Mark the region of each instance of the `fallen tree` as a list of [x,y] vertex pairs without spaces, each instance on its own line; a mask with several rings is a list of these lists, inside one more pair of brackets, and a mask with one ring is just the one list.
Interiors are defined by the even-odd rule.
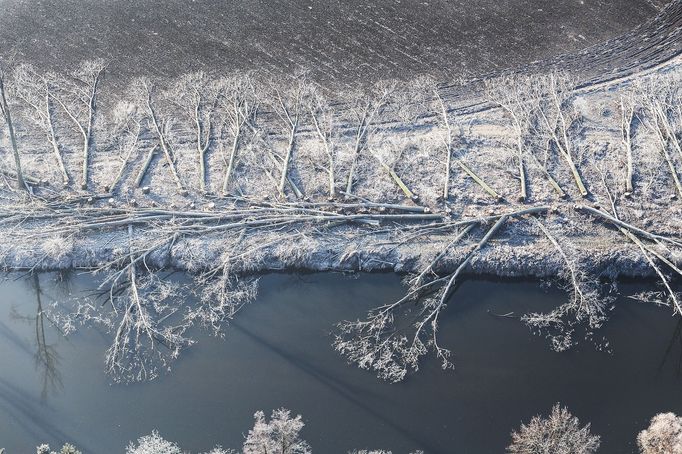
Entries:
[[[586,101],[573,91],[571,79],[556,73],[491,81],[488,89],[503,109],[475,116],[461,115],[437,93],[412,93],[395,81],[332,99],[301,77],[291,84],[261,85],[255,77],[191,74],[175,85],[143,78],[134,82],[127,99],[115,104],[111,112],[92,111],[101,73],[92,71],[83,109],[60,88],[54,100],[74,116],[52,116],[44,84],[12,101],[25,104],[12,119],[17,133],[4,143],[20,168],[1,172],[0,204],[1,258],[4,267],[34,270],[78,266],[106,273],[102,281],[104,307],[84,305],[74,313],[106,322],[114,338],[107,362],[109,371],[123,380],[148,379],[193,341],[185,332],[197,322],[216,332],[256,295],[253,273],[277,269],[392,270],[406,274],[406,296],[369,312],[365,320],[341,322],[335,346],[347,359],[393,382],[404,378],[430,352],[449,368],[449,350],[438,342],[439,319],[457,297],[457,287],[469,271],[558,276],[570,295],[566,304],[543,313],[525,314],[524,323],[550,333],[555,350],[572,346],[568,333],[578,326],[597,330],[609,316],[610,300],[598,284],[598,278],[622,273],[655,275],[663,287],[665,303],[679,316],[682,304],[672,276],[681,276],[682,239],[676,193],[664,166],[679,168],[678,140],[682,126],[675,104],[681,94],[665,85],[662,93],[639,89]],[[77,163],[87,162],[90,193],[77,193],[71,186],[53,188],[44,181],[64,177],[57,155],[70,174],[72,144],[84,145]],[[186,288],[176,288],[158,273],[169,266],[189,270],[202,304],[177,316]],[[58,134],[72,124],[96,126],[98,133],[85,142]],[[596,115],[587,107],[599,102],[606,108],[618,105],[618,115]],[[31,198],[14,191],[14,180],[35,185]],[[45,122],[40,134],[30,134],[37,115]],[[414,94],[415,105],[430,105],[422,110],[404,108]],[[45,170],[46,158],[33,150],[46,150],[52,171]],[[467,177],[451,178],[454,163]],[[614,169],[624,157],[628,171],[620,173]],[[650,128],[633,128],[640,120]]]

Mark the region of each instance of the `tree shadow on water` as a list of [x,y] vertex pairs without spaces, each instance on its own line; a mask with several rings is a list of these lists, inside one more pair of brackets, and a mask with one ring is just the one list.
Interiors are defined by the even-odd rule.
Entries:
[[678,317],[678,319],[669,342],[663,356],[658,368],[657,376],[661,375],[667,363],[671,363],[674,368],[675,378],[679,379],[682,378],[682,317]]
[[425,452],[439,452],[438,448],[432,445],[428,439],[421,437],[413,432],[410,427],[402,426],[383,415],[361,399],[348,383],[342,381],[310,362],[294,356],[280,347],[233,321],[231,327],[239,331],[253,341],[267,349],[310,377],[314,379],[322,385],[344,399],[390,428],[403,435]]

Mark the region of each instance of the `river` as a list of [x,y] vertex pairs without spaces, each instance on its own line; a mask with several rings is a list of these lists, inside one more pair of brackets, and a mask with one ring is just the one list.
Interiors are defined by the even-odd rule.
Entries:
[[[390,449],[395,454],[421,449],[428,453],[501,453],[509,442],[511,430],[538,413],[547,413],[555,402],[561,402],[603,438],[600,453],[635,453],[635,437],[655,413],[666,411],[682,412],[682,340],[679,322],[668,309],[642,304],[623,296],[617,299],[611,321],[598,333],[609,340],[612,353],[601,351],[588,341],[565,353],[552,352],[546,340],[537,336],[516,319],[491,315],[545,309],[567,298],[560,290],[543,288],[535,282],[471,279],[461,284],[441,323],[441,343],[453,350],[454,371],[442,371],[434,359],[425,360],[420,371],[399,384],[383,383],[367,372],[348,365],[331,347],[335,322],[361,317],[368,309],[403,296],[399,278],[392,274],[348,276],[337,274],[278,274],[262,277],[258,299],[246,307],[227,328],[225,339],[197,333],[198,343],[183,354],[171,370],[154,381],[129,385],[113,384],[104,371],[103,357],[112,338],[94,328],[83,328],[64,339],[45,317],[37,317],[35,282],[31,276],[10,275],[0,286],[0,445],[9,454],[34,452],[36,444],[72,442],[88,453],[122,453],[128,442],[157,428],[162,436],[195,453],[207,451],[216,444],[239,449],[257,411],[285,407],[303,416],[306,424],[302,434],[316,453],[341,453],[360,448]],[[39,275],[42,307],[92,292],[96,282],[88,274],[75,274],[59,284],[52,273]],[[652,287],[651,283],[620,283],[620,294],[627,295]],[[36,361],[37,350],[48,360]]]

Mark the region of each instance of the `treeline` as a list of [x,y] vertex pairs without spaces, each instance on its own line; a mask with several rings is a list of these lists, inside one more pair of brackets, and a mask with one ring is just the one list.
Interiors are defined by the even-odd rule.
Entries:
[[[598,452],[601,440],[600,436],[592,434],[590,424],[582,426],[578,418],[572,415],[566,408],[556,404],[548,416],[535,416],[528,424],[522,424],[519,430],[512,432],[512,441],[506,451],[512,454],[592,454]],[[254,426],[247,434],[241,451],[216,447],[206,454],[310,454],[312,450],[310,445],[301,438],[301,432],[305,425],[300,414],[293,418],[287,409],[280,409],[273,411],[269,420],[262,411],[256,412]],[[637,439],[640,454],[676,454],[682,451],[682,418],[672,413],[661,413],[652,418],[650,426],[638,434]],[[166,440],[155,431],[151,434],[141,437],[135,442],[128,445],[125,454],[181,454],[185,452],[175,443]],[[37,448],[37,454],[82,454],[72,444],[65,444],[58,453],[50,452],[49,445],[42,445]],[[391,454],[391,451],[379,450],[355,450],[347,454]],[[422,454],[422,451],[416,451],[411,454]]]
[[[585,197],[604,179],[615,180],[611,193],[631,195],[640,187],[647,189],[654,179],[665,180],[677,197],[682,196],[680,176],[682,169],[682,116],[679,78],[674,72],[642,78],[610,94],[605,132],[620,131],[617,140],[609,143],[608,154],[626,170],[594,168],[603,159],[586,153],[587,117],[574,80],[565,74],[511,75],[485,80],[479,90],[490,108],[502,108],[501,121],[507,135],[496,153],[476,155],[475,137],[466,137],[465,129],[472,124],[473,117],[464,118],[440,96],[436,82],[425,77],[406,83],[388,81],[343,92],[327,93],[302,74],[287,81],[261,81],[247,74],[213,77],[198,71],[164,83],[142,78],[132,81],[122,100],[100,99],[106,73],[105,61],[90,61],[65,74],[42,73],[26,64],[0,70],[1,111],[6,133],[5,147],[13,153],[13,170],[7,169],[24,189],[42,182],[25,174],[21,161],[48,150],[52,157],[43,161],[65,186],[114,194],[124,182],[128,188],[143,187],[156,160],[169,172],[165,177],[178,193],[196,192],[223,195],[253,193],[283,198],[355,196],[358,185],[390,184],[396,197],[446,202],[452,195],[455,169],[472,182],[476,191],[493,201],[510,196],[521,202],[530,201],[532,184],[550,188],[556,198]],[[92,181],[94,153],[105,154],[110,162],[98,188]],[[432,142],[414,142],[424,128],[432,132]],[[655,144],[637,142],[641,135],[655,138]],[[428,167],[428,187],[421,182],[426,172],[413,166]],[[667,177],[650,168],[666,167]]]

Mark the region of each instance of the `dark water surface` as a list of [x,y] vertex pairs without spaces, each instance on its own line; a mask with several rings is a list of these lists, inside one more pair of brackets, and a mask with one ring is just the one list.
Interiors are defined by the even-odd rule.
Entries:
[[[88,453],[122,453],[127,442],[158,428],[163,436],[194,452],[207,451],[215,444],[238,448],[251,425],[254,411],[286,407],[304,416],[306,424],[303,435],[317,453],[344,453],[349,449],[370,448],[390,449],[396,454],[419,448],[428,453],[501,453],[509,441],[509,432],[536,413],[546,413],[558,400],[584,421],[591,421],[594,432],[602,435],[604,453],[633,453],[635,436],[655,413],[666,411],[682,412],[682,397],[680,325],[668,310],[645,305],[626,298],[618,299],[613,319],[602,331],[611,341],[613,354],[603,353],[587,343],[563,355],[551,352],[544,340],[534,336],[518,321],[488,314],[537,310],[561,303],[566,296],[557,291],[544,291],[535,283],[474,280],[463,283],[449,307],[441,328],[442,344],[452,348],[456,370],[443,373],[435,361],[427,361],[420,372],[398,386],[382,383],[368,373],[346,365],[330,346],[334,322],[360,316],[369,308],[395,299],[403,293],[395,275],[364,275],[356,279],[332,274],[312,275],[274,275],[263,278],[259,299],[244,310],[228,329],[224,340],[199,335],[199,343],[184,354],[171,372],[152,383],[113,386],[103,371],[103,357],[110,338],[92,329],[84,329],[64,339],[45,321],[45,343],[58,358],[50,372],[56,384],[45,388],[45,364],[34,361],[42,330],[36,322],[36,298],[30,278],[0,283],[0,444],[8,454],[33,452],[37,443],[73,441]],[[40,276],[43,304],[87,291],[92,278],[77,275],[67,286],[54,285],[52,275]],[[644,284],[621,284],[621,292],[627,294],[642,290]]]

